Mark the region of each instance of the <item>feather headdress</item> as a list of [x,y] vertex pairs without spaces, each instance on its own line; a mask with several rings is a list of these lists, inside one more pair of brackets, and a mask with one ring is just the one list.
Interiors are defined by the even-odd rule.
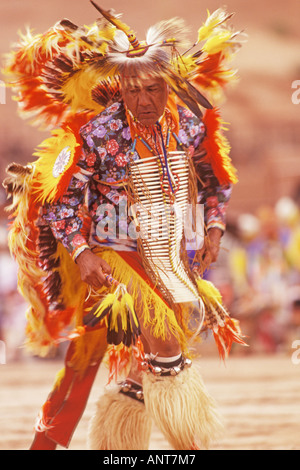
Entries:
[[[208,11],[208,17],[203,26],[199,29],[197,41],[186,52],[180,53],[180,49],[189,47],[186,40],[188,30],[183,20],[176,18],[160,22],[149,28],[145,41],[140,42],[133,31],[117,17],[99,7],[95,2],[91,2],[104,18],[117,28],[117,32],[107,51],[104,69],[109,75],[112,71],[120,75],[125,73],[129,69],[134,76],[141,77],[152,75],[157,75],[163,78],[175,93],[198,117],[202,117],[201,107],[211,109],[212,105],[203,95],[201,91],[210,86],[210,90],[219,86],[223,87],[226,83],[234,78],[234,72],[222,68],[223,62],[240,47],[239,39],[243,33],[233,31],[225,25],[232,16],[222,9],[216,10],[211,16]],[[206,87],[199,86],[202,74],[206,76]],[[190,51],[203,42],[201,49],[188,55]],[[210,62],[211,68],[207,67],[207,60],[214,58]]]
[[119,75],[135,76],[141,79],[150,76],[159,76],[165,80],[171,88],[179,97],[197,116],[201,117],[202,115],[199,105],[208,108],[212,107],[206,98],[184,77],[178,71],[176,64],[179,55],[178,48],[183,47],[187,47],[186,37],[187,29],[182,19],[174,18],[167,21],[162,21],[155,25],[150,27],[146,35],[146,40],[142,42],[138,41],[134,32],[123,22],[98,6],[93,1],[91,2],[104,17],[118,29],[113,40],[108,49],[104,66],[104,70],[109,76],[112,72]]
[[201,107],[211,108],[211,102],[216,94],[220,95],[225,86],[235,79],[236,73],[225,65],[239,47],[243,33],[233,31],[226,24],[232,16],[221,9],[209,15],[207,20],[199,30],[197,41],[189,48],[186,40],[189,30],[181,19],[176,18],[160,22],[149,28],[145,41],[139,41],[132,29],[117,16],[99,7],[92,1],[102,17],[90,26],[79,26],[66,19],[60,21],[43,34],[33,35],[31,31],[22,36],[16,48],[7,57],[7,62],[4,72],[7,78],[7,84],[12,87],[19,105],[19,110],[22,117],[30,119],[33,124],[52,129],[85,112],[87,119],[100,112],[107,106],[111,96],[101,91],[109,84],[114,97],[118,96],[119,76],[128,67],[137,68],[139,77],[145,74],[157,74],[165,80],[176,94],[196,115],[201,116]]

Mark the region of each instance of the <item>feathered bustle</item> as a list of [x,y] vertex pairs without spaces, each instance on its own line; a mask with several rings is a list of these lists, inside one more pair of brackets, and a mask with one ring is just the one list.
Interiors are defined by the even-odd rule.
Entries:
[[203,142],[203,147],[206,152],[205,160],[211,165],[215,175],[221,184],[225,185],[237,183],[238,180],[236,170],[233,165],[230,156],[230,151],[231,149],[228,141],[223,132],[225,129],[224,124],[221,119],[219,110],[215,108],[206,111],[203,120],[206,130],[206,137]]
[[221,359],[225,360],[225,358],[229,355],[232,345],[234,342],[247,347],[247,343],[243,340],[243,336],[239,326],[239,322],[235,319],[230,317],[226,309],[223,305],[222,297],[218,289],[209,281],[203,279],[197,278],[197,287],[205,305],[206,312],[204,325],[212,331],[219,353]]

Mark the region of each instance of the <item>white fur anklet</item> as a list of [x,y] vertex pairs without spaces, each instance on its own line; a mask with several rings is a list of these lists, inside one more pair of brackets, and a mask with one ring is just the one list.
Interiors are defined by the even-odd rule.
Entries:
[[119,393],[119,389],[106,391],[99,399],[95,413],[89,423],[88,438],[88,448],[91,450],[147,450],[149,447],[152,425],[152,420],[145,408],[144,403],[137,399],[133,399],[124,393]]
[[164,375],[155,376],[152,372],[143,374],[143,386],[145,407],[167,439],[174,449],[179,450],[189,450],[197,448],[209,448],[210,443],[220,436],[222,428],[222,423],[214,401],[208,393],[199,373],[194,366],[183,370],[176,376]]

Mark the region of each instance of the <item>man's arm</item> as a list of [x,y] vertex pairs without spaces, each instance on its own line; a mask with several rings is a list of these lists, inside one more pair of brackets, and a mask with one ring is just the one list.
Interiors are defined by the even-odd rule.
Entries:
[[197,257],[200,267],[201,275],[210,265],[210,264],[217,261],[219,255],[221,240],[226,228],[226,211],[231,196],[232,188],[232,184],[220,184],[214,173],[210,164],[205,161],[205,157],[202,152],[202,157],[195,156],[196,162],[196,169],[199,176],[199,189],[198,200],[204,207],[204,217],[205,235],[203,247],[197,252]]
[[221,239],[226,229],[226,209],[231,196],[232,184],[220,184],[211,166],[206,159],[205,141],[208,137],[204,124],[197,119],[189,110],[181,110],[180,114],[181,118],[181,129],[180,133],[189,149],[190,155],[192,156],[198,178],[198,203],[204,205],[204,215],[205,237],[202,249],[198,251],[197,255],[202,273],[209,265],[217,260],[219,253]]
[[[226,211],[230,198],[232,189],[232,185],[220,185],[213,173],[210,165],[204,164],[202,166],[202,175],[205,175],[205,186],[199,190],[199,203],[204,205],[204,214],[205,236],[203,246],[197,254],[198,261],[200,265],[200,270],[202,274],[213,262],[217,261],[219,255],[221,240],[226,228]],[[201,163],[197,170],[201,172]]]
[[199,250],[197,254],[197,258],[199,261],[199,270],[202,275],[206,269],[214,262],[217,261],[219,253],[220,247],[221,239],[223,235],[223,231],[218,228],[211,228],[208,232],[206,238],[205,236],[203,247]]
[[102,285],[111,286],[106,279],[105,274],[110,274],[111,270],[108,264],[92,252],[86,238],[83,233],[83,227],[84,223],[82,214],[82,210],[85,200],[86,191],[91,179],[95,173],[100,172],[99,163],[94,153],[95,158],[89,158],[92,153],[88,146],[85,143],[82,148],[82,155],[78,163],[76,171],[71,180],[68,188],[65,193],[58,202],[51,204],[46,204],[44,208],[43,218],[48,222],[56,239],[62,243],[79,267],[82,280],[98,290]]
[[106,275],[111,273],[111,269],[109,265],[102,259],[96,255],[90,250],[84,250],[76,259],[76,263],[78,264],[80,271],[82,281],[92,286],[93,288],[98,289],[105,285],[110,288],[110,283],[106,280]]

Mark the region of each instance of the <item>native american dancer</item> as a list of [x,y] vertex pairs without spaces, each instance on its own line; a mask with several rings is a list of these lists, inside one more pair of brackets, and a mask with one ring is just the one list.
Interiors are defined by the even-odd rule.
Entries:
[[[222,426],[213,400],[209,395],[193,363],[193,344],[204,330],[212,330],[222,359],[227,355],[233,342],[244,343],[237,321],[230,317],[215,286],[203,278],[203,271],[217,258],[222,235],[225,229],[225,213],[232,186],[238,180],[229,156],[230,149],[216,104],[226,85],[235,79],[235,74],[226,64],[240,45],[241,36],[226,25],[231,16],[221,9],[210,15],[199,31],[196,44],[186,45],[186,27],[179,18],[162,22],[150,28],[145,42],[139,42],[132,30],[116,16],[92,3],[103,16],[92,26],[79,27],[68,20],[62,20],[43,35],[33,36],[28,32],[8,58],[6,74],[17,95],[21,114],[52,133],[35,152],[36,160],[25,166],[13,163],[8,167],[9,176],[3,183],[13,200],[10,209],[12,213],[9,241],[11,252],[19,264],[18,287],[29,304],[27,313],[26,346],[35,354],[45,356],[63,340],[70,341],[63,370],[59,374],[37,420],[35,439],[30,449],[55,449],[57,444],[67,447],[84,409],[100,363],[104,360],[108,365],[109,383],[116,381],[116,388],[110,389],[100,399],[89,429],[89,448],[94,449],[148,449],[153,419],[176,450],[207,448]],[[197,238],[197,206],[204,205],[204,244],[196,249],[192,260],[188,248],[187,222],[189,213]]]

